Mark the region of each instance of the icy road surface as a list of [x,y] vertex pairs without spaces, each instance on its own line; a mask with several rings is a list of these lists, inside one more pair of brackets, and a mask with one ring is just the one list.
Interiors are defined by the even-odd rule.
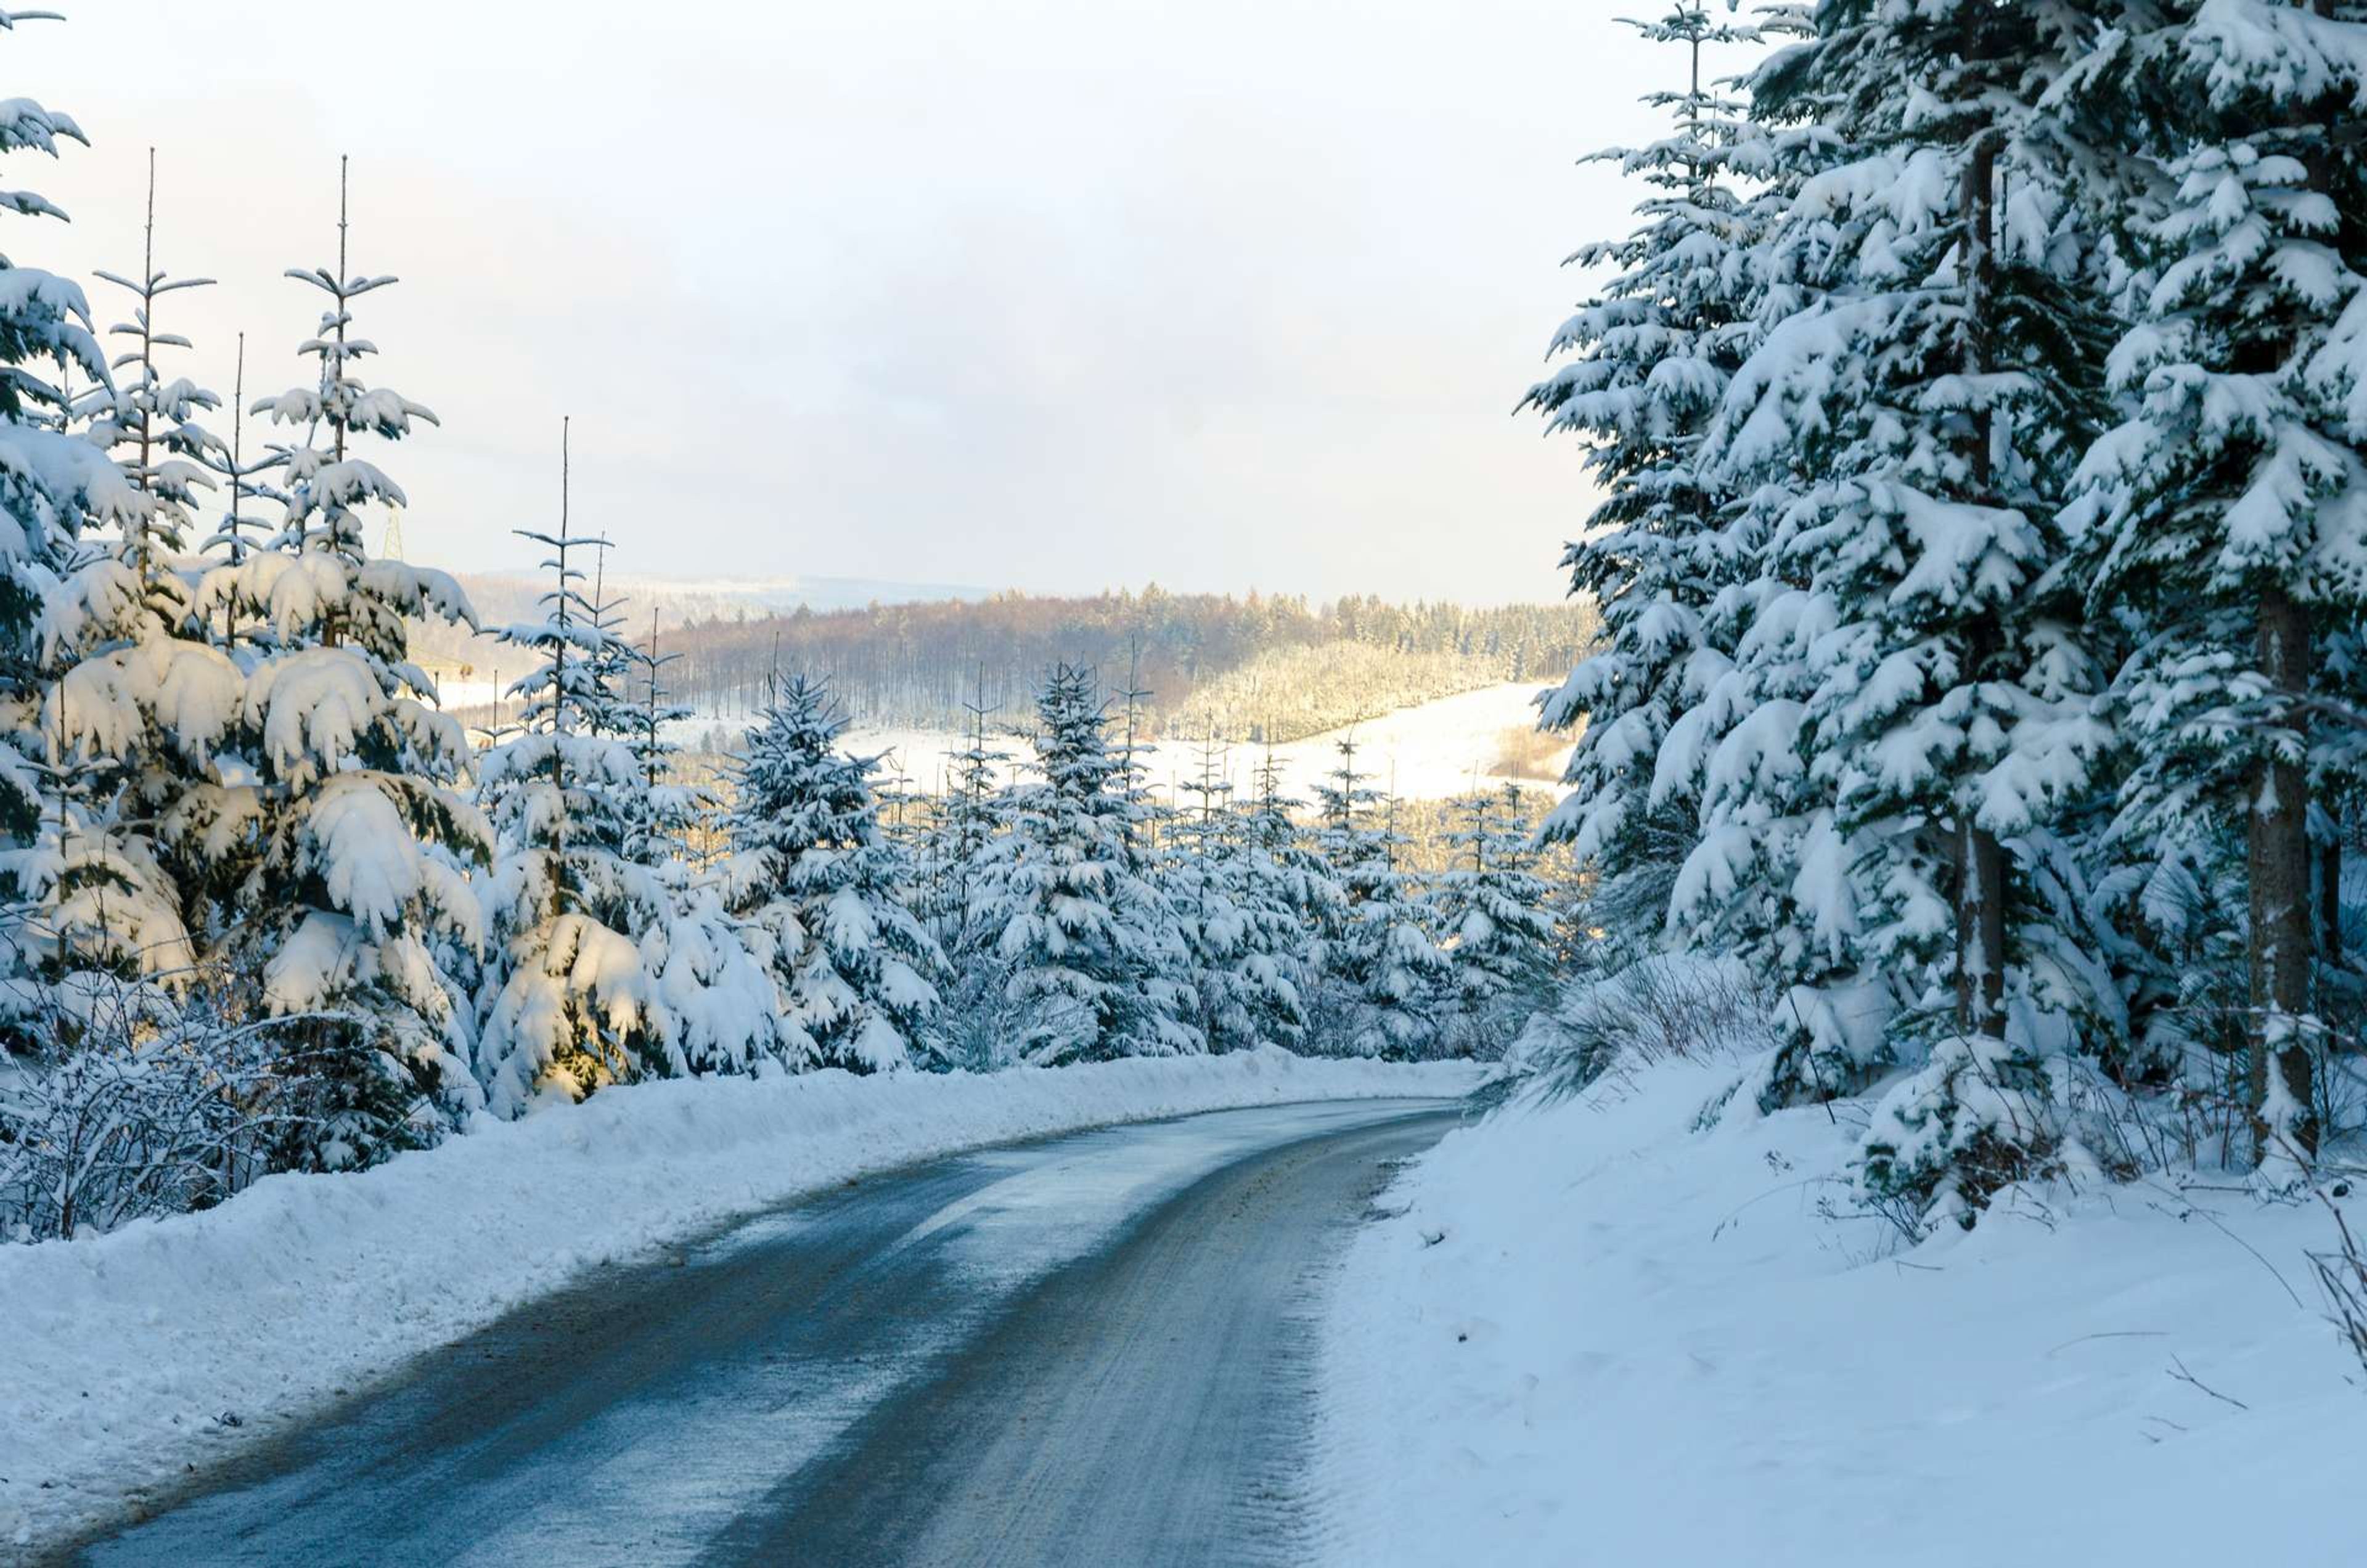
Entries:
[[397,1563],[1229,1564],[1303,1560],[1297,1488],[1311,1420],[1310,1289],[1396,1161],[1428,1146],[1453,1122],[1452,1104],[1399,1100],[1259,1108],[1100,1131],[938,1160],[761,1216],[648,1265],[612,1269],[438,1352],[314,1425],[200,1481],[146,1524],[86,1546],[73,1561],[93,1564]]

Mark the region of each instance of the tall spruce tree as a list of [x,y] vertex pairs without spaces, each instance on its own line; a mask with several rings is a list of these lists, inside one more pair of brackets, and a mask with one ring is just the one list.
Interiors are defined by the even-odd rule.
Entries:
[[109,367],[113,377],[74,399],[65,423],[115,454],[144,506],[105,538],[91,536],[51,592],[40,626],[46,767],[53,772],[54,902],[47,916],[55,950],[74,953],[86,978],[62,976],[62,996],[89,997],[88,980],[101,975],[152,989],[138,1007],[152,1010],[197,984],[216,870],[202,843],[176,842],[174,829],[202,812],[236,727],[245,686],[243,671],[212,647],[189,614],[191,593],[179,559],[194,490],[209,482],[195,461],[215,446],[195,416],[219,400],[184,378],[165,379],[159,351],[188,345],[155,324],[159,301],[207,279],[174,280],[154,268],[154,180],[153,151],[141,281],[99,274],[135,296],[133,320],[110,326],[108,335],[132,343]]
[[241,767],[217,767],[209,785],[189,794],[166,826],[190,864],[201,857],[216,868],[215,946],[227,974],[254,978],[264,1010],[318,1021],[297,1034],[308,1057],[337,1063],[313,1160],[331,1167],[439,1134],[481,1102],[468,1069],[466,998],[447,955],[474,944],[479,928],[466,874],[491,845],[483,819],[455,790],[469,759],[463,729],[436,707],[433,685],[409,657],[410,619],[474,624],[466,596],[447,573],[370,558],[363,539],[361,508],[406,499],[394,479],[358,452],[363,437],[399,441],[435,418],[425,408],[360,379],[360,364],[376,347],[352,332],[355,301],[396,281],[347,270],[348,223],[342,164],[336,265],[289,274],[327,298],[318,332],[299,347],[318,367],[313,382],[255,405],[292,432],[269,452],[287,497],[287,520],[274,547],[245,550],[204,570],[189,604],[189,627],[236,626],[244,686],[238,723]]
[[[57,712],[47,712],[56,665],[54,644],[40,624],[61,580],[91,558],[79,541],[107,529],[129,534],[144,527],[151,502],[101,449],[70,431],[73,376],[105,386],[110,380],[84,293],[75,284],[14,260],[21,250],[12,242],[0,264],[0,1046],[11,1051],[51,1049],[63,1043],[59,1022],[62,979],[84,965],[73,937],[77,900],[96,897],[130,868],[118,868],[90,835],[76,770],[55,741]],[[31,152],[54,157],[64,141],[87,141],[76,121],[26,96],[0,103],[0,159]],[[64,212],[29,189],[13,189],[4,206],[17,217],[64,220]],[[56,19],[46,13],[0,11],[0,33],[29,21]]]
[[1715,595],[1747,568],[1721,523],[1733,500],[1695,462],[1704,432],[1751,344],[1744,260],[1751,214],[1733,188],[1727,160],[1747,135],[1738,102],[1708,79],[1718,50],[1759,41],[1758,29],[1722,19],[1697,0],[1653,20],[1625,24],[1682,51],[1688,85],[1645,98],[1676,121],[1672,135],[1647,145],[1597,153],[1648,186],[1637,228],[1624,239],[1584,245],[1566,264],[1610,271],[1602,291],[1558,329],[1549,352],[1569,360],[1524,400],[1547,416],[1548,429],[1589,441],[1588,463],[1605,496],[1563,558],[1575,593],[1592,597],[1603,618],[1602,645],[1546,703],[1546,728],[1583,726],[1566,774],[1570,792],[1547,829],[1595,868],[1607,919],[1654,931],[1665,920],[1676,871],[1698,833],[1698,795],[1687,773],[1661,770],[1659,757],[1671,731],[1732,667],[1711,609]]
[[1782,972],[1803,1028],[1762,1100],[1846,1091],[1931,1038],[1954,1037],[1981,1067],[2059,1048],[2072,1030],[2112,1016],[2078,919],[2079,873],[2048,825],[2094,784],[2093,762],[2110,738],[2091,710],[2102,676],[2087,641],[2056,518],[2071,469],[2100,412],[2091,370],[2101,326],[2089,282],[2096,240],[2067,183],[2092,168],[2045,97],[2080,56],[2098,20],[2092,6],[1942,0],[1907,9],[1870,0],[1825,0],[1807,41],[1778,54],[1752,82],[1756,114],[1816,129],[1810,164],[1755,249],[1753,269],[1787,285],[1704,440],[1704,459],[1770,521],[1761,571],[1791,587],[1780,639],[1762,611],[1750,643],[1786,705],[1754,715],[1758,746],[1721,758],[1740,795],[1776,816],[1797,812],[1802,786],[1832,805],[1813,811],[1790,885],[1811,937]]
[[[1613,950],[1630,954],[1658,940],[1734,955],[1789,993],[1803,1043],[1774,1066],[1761,1101],[1840,1089],[1851,1073],[1819,1074],[1817,1057],[1874,1061],[1896,1001],[1885,976],[1861,973],[1826,890],[1847,868],[1828,787],[1811,780],[1800,739],[1806,704],[1821,683],[1813,655],[1830,623],[1830,605],[1769,548],[1802,477],[1780,460],[1751,473],[1730,472],[1713,446],[1734,377],[1771,333],[1822,298],[1817,280],[1772,264],[1766,247],[1839,144],[1820,118],[1802,107],[1782,121],[1762,115],[1763,77],[1753,76],[1746,110],[1693,87],[1677,98],[1679,135],[1625,158],[1652,182],[1645,226],[1632,241],[1595,254],[1624,269],[1565,333],[1572,347],[1605,362],[1591,372],[1573,365],[1535,394],[1566,424],[1594,436],[1609,497],[1606,533],[1572,547],[1569,562],[1607,605],[1605,649],[1547,703],[1547,723],[1574,722],[1580,708],[1594,709],[1572,757],[1574,789],[1549,823],[1607,877],[1590,919],[1605,924]],[[1700,6],[1682,6],[1655,28],[1695,61],[1709,45],[1815,37],[1819,6],[1765,6],[1749,32],[1713,20]]]
[[2120,826],[2124,836],[2169,841],[2158,876],[2210,852],[2194,844],[2210,818],[2241,819],[2246,882],[2249,1028],[2240,1089],[2253,1109],[2255,1158],[2308,1159],[2317,1138],[2312,1058],[2323,1034],[2311,991],[2318,934],[2310,840],[2314,788],[2338,795],[2356,786],[2355,750],[2314,711],[2314,704],[2356,700],[2355,645],[2367,597],[2367,355],[2366,188],[2341,127],[2367,107],[2367,7],[2327,0],[2213,0],[2110,41],[2085,73],[2086,106],[2162,166],[2171,188],[2132,226],[2142,268],[2130,293],[2130,326],[2108,364],[2132,414],[2089,452],[2071,519],[2089,547],[2098,611],[2121,614],[2140,635],[2116,685],[2117,710],[2142,750]]

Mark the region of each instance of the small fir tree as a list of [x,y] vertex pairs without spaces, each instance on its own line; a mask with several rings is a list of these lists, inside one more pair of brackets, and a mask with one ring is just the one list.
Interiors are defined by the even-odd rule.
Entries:
[[867,1073],[907,1068],[924,1052],[946,958],[903,897],[912,872],[905,852],[883,830],[872,779],[878,759],[848,756],[839,746],[847,721],[821,682],[799,677],[788,681],[751,734],[737,767],[737,800],[728,829],[735,857],[731,879],[742,915],[769,934],[768,951],[789,1021],[810,1038],[814,1064]]

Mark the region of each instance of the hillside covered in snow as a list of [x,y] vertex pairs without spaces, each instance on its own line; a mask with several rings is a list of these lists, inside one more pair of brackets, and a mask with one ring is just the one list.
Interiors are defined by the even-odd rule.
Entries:
[[[1311,803],[1321,782],[1340,766],[1342,742],[1355,746],[1357,766],[1379,788],[1406,800],[1447,800],[1512,784],[1542,791],[1557,782],[1568,742],[1537,733],[1538,688],[1529,684],[1501,683],[1387,714],[1365,722],[1270,747],[1243,741],[1209,747],[1187,739],[1161,739],[1144,760],[1149,785],[1165,800],[1182,804],[1203,776],[1203,757],[1211,761],[1214,776],[1245,799],[1253,792],[1255,773],[1271,758],[1285,795]],[[855,728],[845,739],[850,750],[883,757],[883,771],[923,793],[939,794],[972,740],[959,732],[932,729]],[[704,742],[737,728],[695,716],[679,722],[686,741]],[[1007,734],[991,739],[1019,758],[1028,751],[1023,738]]]

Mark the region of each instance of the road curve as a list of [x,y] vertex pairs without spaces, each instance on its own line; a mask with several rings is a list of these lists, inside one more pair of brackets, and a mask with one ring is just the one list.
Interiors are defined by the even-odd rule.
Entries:
[[1434,1101],[1261,1108],[1084,1134],[934,1161],[767,1213],[649,1265],[606,1269],[413,1365],[316,1422],[198,1480],[142,1525],[83,1544],[64,1560],[85,1564],[810,1564],[841,1568],[1044,1564],[1247,1564],[1299,1561],[1296,1489],[1310,1411],[1307,1309],[1310,1279],[1363,1214],[1388,1164],[1434,1142],[1456,1113]]

